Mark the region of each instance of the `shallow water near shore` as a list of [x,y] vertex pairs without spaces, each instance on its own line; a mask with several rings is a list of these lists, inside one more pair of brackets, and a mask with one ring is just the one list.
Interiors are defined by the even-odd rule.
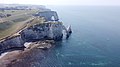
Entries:
[[[36,49],[34,53],[32,53],[30,57],[26,57],[26,60],[23,60],[23,62],[26,62],[26,65],[22,63],[21,66],[19,62],[18,65],[19,67],[27,67],[28,64],[29,66],[30,67],[120,67],[120,38],[120,18],[119,20],[120,14],[120,7],[114,6],[60,6],[52,7],[54,6],[49,6],[50,9],[57,11],[60,19],[66,26],[71,25],[72,27],[73,32],[69,39],[57,42],[55,47],[52,48],[46,51],[42,51],[42,52],[38,49]],[[12,66],[14,67],[17,66],[17,64],[16,64]],[[27,63],[28,61],[30,63]],[[39,53],[40,52],[42,53]]]

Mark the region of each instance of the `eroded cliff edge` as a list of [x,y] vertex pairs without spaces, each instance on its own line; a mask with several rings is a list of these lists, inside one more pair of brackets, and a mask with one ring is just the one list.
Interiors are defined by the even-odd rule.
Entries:
[[20,32],[18,33],[19,34],[11,37],[9,37],[4,40],[0,42],[0,51],[3,51],[11,48],[20,47],[24,47],[24,43],[27,42],[33,41],[46,40],[56,40],[54,41],[58,40],[62,40],[63,34],[62,30],[63,32],[63,26],[62,22],[45,22],[43,23],[35,24],[29,27],[24,29]]
[[[63,35],[64,35],[63,31],[66,31],[66,34],[67,38],[68,38],[71,32],[71,28],[69,27],[68,29],[64,26],[62,22],[60,22],[57,14],[55,11],[45,11],[40,13],[40,12],[36,15],[33,16],[33,19],[32,19],[24,25],[25,26],[18,31],[10,36],[7,37],[0,40],[0,53],[1,53],[7,50],[17,48],[25,48],[24,51],[12,51],[4,57],[2,58],[0,58],[1,62],[0,61],[0,66],[2,65],[6,65],[2,67],[5,67],[13,61],[17,62],[19,55],[20,57],[23,56],[27,56],[27,57],[30,55],[26,55],[27,53],[34,52],[35,49],[36,51],[36,48],[42,49],[44,50],[45,48],[45,50],[51,47],[52,44],[56,41],[61,40],[63,39]],[[33,42],[30,45],[26,46],[25,45],[26,42]],[[10,63],[5,63],[8,62]],[[15,55],[15,59],[14,57]],[[52,18],[53,17],[55,18]]]

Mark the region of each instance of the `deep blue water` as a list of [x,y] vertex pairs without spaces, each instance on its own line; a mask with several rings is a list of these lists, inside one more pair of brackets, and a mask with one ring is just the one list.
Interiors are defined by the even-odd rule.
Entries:
[[41,62],[41,67],[120,67],[120,7],[114,6],[115,7],[109,6],[57,6],[55,7],[51,6],[48,7],[52,9],[57,11],[61,21],[67,26],[71,24],[73,32],[71,36],[68,40],[64,40],[61,42],[56,43],[57,47],[56,45],[55,48],[50,49],[50,50],[47,57],[43,60]]

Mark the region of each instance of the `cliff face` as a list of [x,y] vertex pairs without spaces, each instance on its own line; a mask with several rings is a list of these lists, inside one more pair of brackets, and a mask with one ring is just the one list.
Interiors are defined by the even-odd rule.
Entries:
[[[26,24],[25,27],[21,28],[23,29],[21,30],[15,34],[6,38],[5,38],[2,40],[0,40],[0,52],[8,49],[16,48],[20,47],[24,47],[24,43],[27,42],[35,41],[44,40],[62,40],[63,36],[63,30],[65,30],[67,34],[67,37],[69,37],[71,29],[70,28],[67,30],[62,23],[62,22],[57,21],[59,20],[57,13],[54,11],[43,11],[45,12],[40,12],[33,17],[35,17],[32,21],[28,21],[30,22]],[[44,19],[41,18],[45,17],[44,18]],[[51,18],[53,17],[54,19]]]
[[19,34],[21,35],[10,37],[11,38],[6,38],[5,40],[0,42],[0,51],[2,51],[6,49],[17,47],[24,47],[24,43],[28,41],[33,41],[47,39],[57,40],[61,40],[63,36],[63,32],[62,34],[63,28],[63,24],[60,22],[48,22],[44,23],[36,24],[25,29],[23,29]]
[[63,30],[63,26],[61,22],[46,22],[48,23],[43,23],[35,25],[32,26],[22,31],[20,34],[23,40],[24,39],[26,41],[32,40],[36,40],[47,39],[60,40],[61,40],[63,35],[62,30]]
[[22,36],[14,36],[16,37],[12,37],[5,40],[1,42],[0,43],[0,51],[5,50],[16,47],[24,47],[24,45],[22,45],[26,42],[20,37]]

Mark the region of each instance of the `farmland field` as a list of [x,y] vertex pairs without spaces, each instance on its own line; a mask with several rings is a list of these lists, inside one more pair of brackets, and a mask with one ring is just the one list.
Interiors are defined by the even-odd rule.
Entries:
[[15,11],[11,10],[7,10],[3,12],[1,12],[5,14],[6,13],[11,14],[11,16],[3,18],[0,18],[0,39],[4,38],[5,37],[9,36],[14,33],[21,29],[24,25],[25,27],[26,22],[30,21],[33,17],[32,14],[34,14],[38,12],[38,10],[13,10]]

